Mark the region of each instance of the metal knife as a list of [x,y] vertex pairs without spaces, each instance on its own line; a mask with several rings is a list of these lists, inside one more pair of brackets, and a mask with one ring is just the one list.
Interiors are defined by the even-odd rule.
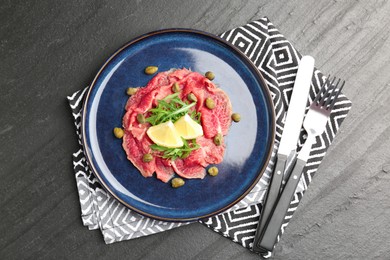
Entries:
[[[265,251],[258,245],[259,241],[275,206],[275,203],[280,193],[283,177],[285,173],[285,169],[288,156],[295,151],[305,112],[305,108],[307,103],[310,86],[314,68],[314,58],[310,56],[303,56],[299,62],[297,75],[295,81],[292,94],[289,105],[282,135],[277,155],[276,163],[270,184],[268,190],[260,218],[256,233],[253,246],[253,251],[257,252],[261,252]],[[286,173],[287,176],[290,173]]]

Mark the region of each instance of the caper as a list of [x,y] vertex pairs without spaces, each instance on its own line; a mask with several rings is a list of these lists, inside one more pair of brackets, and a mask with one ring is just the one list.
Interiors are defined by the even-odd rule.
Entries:
[[174,188],[178,188],[184,185],[185,183],[185,181],[181,178],[173,178],[171,182],[171,186]]
[[126,92],[128,96],[129,95],[130,96],[135,94],[138,90],[138,88],[135,88],[129,87]]
[[197,102],[197,97],[192,93],[190,93],[187,95],[187,99],[192,102]]
[[172,86],[172,90],[175,94],[176,93],[180,91],[180,87],[178,83],[176,81]]
[[214,73],[210,71],[207,71],[205,74],[206,78],[210,79],[208,80],[213,80],[215,77]]
[[219,132],[214,138],[213,140],[215,144],[215,145],[220,146],[222,143],[223,138],[221,134]]
[[153,160],[153,156],[152,155],[148,153],[149,154],[144,154],[142,160],[147,163],[147,162],[151,162]]
[[156,66],[149,66],[145,68],[145,73],[149,75],[151,75],[157,72],[158,71],[158,67]]
[[214,167],[210,167],[208,170],[208,174],[212,176],[217,176],[219,172],[219,171],[217,167],[213,166]]
[[215,107],[215,104],[213,99],[208,97],[209,98],[206,98],[205,104],[207,108],[212,109]]
[[146,122],[145,119],[144,115],[142,114],[138,114],[137,117],[137,121],[142,124]]
[[233,113],[231,116],[232,120],[235,122],[239,122],[241,119],[241,117],[239,113]]
[[116,138],[120,138],[119,139],[123,137],[124,133],[123,129],[118,127],[115,127],[113,130],[113,132]]

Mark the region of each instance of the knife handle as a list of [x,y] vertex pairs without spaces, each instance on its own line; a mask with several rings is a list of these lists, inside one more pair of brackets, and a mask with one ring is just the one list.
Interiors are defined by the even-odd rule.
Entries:
[[260,238],[263,231],[271,214],[280,192],[282,182],[287,159],[287,156],[280,154],[277,155],[277,160],[272,177],[271,181],[269,185],[267,194],[265,202],[263,206],[255,236],[254,241],[253,251],[258,252],[262,252],[260,248],[256,247],[257,242]]
[[263,251],[272,251],[275,244],[282,225],[287,212],[299,181],[304,167],[306,165],[306,161],[298,158],[296,163],[290,176],[281,194],[277,204],[260,239],[256,245],[256,247],[261,249]]

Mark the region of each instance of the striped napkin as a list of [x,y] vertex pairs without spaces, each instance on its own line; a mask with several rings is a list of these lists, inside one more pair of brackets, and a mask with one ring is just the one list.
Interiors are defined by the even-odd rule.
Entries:
[[[283,123],[288,107],[301,55],[295,49],[266,17],[221,34],[220,37],[230,42],[241,50],[256,66],[261,72],[267,83],[273,99],[276,115],[276,137],[272,157],[266,171],[254,189],[240,202],[225,212],[199,222],[216,232],[251,250],[264,196],[274,164],[276,153],[283,129]],[[80,147],[78,151],[73,154],[73,162],[77,186],[80,200],[82,222],[90,229],[100,229],[107,244],[153,234],[181,226],[190,223],[163,222],[142,216],[128,209],[111,197],[102,187],[92,173],[86,162],[81,140],[81,115],[83,98],[87,90],[88,86],[68,97],[69,102],[73,115]],[[347,115],[351,107],[351,103],[342,93],[338,99],[329,119],[325,132],[317,138],[295,194],[278,237],[279,240],[326,153],[342,122]],[[319,70],[315,69],[310,92],[310,100],[311,102],[325,79],[323,74]],[[300,150],[305,140],[306,134],[302,128],[298,145]],[[271,256],[272,252],[261,255],[266,258]]]

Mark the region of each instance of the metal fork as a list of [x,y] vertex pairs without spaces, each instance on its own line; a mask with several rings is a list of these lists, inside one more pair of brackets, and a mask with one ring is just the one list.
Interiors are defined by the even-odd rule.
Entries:
[[339,87],[341,80],[339,79],[335,85],[335,76],[330,82],[328,77],[321,89],[313,101],[305,118],[303,125],[307,133],[307,138],[303,146],[298,155],[296,163],[293,168],[291,173],[274,209],[268,220],[265,228],[257,245],[263,252],[272,251],[275,244],[286,214],[302,174],[303,169],[308,160],[311,148],[315,140],[315,137],[323,133],[326,127],[326,124],[340,92],[344,86],[345,81],[342,82],[340,87]]

